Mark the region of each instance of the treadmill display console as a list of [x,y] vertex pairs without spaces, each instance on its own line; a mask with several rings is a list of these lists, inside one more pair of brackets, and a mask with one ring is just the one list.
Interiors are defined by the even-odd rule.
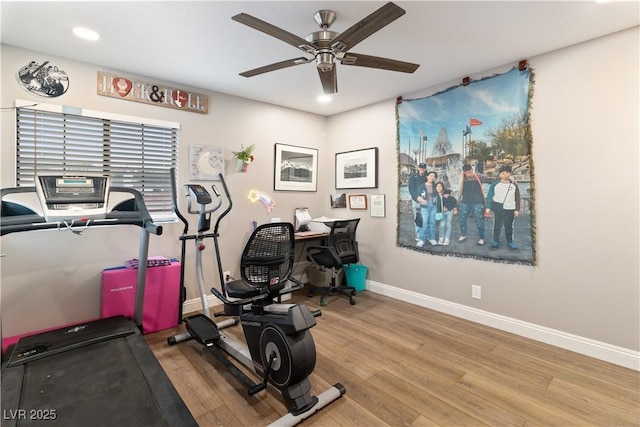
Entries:
[[101,176],[71,176],[67,177],[61,176],[38,176],[36,180],[36,189],[47,219],[82,217],[103,217],[106,212],[109,178]]

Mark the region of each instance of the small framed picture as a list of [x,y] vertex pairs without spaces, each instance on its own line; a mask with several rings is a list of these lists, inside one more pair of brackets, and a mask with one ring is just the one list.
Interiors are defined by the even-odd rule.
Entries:
[[370,215],[373,217],[385,217],[385,194],[376,194],[371,196],[371,206]]
[[348,199],[349,201],[349,208],[351,209],[355,209],[366,210],[367,208],[367,196],[364,194],[357,194],[355,195],[349,195]]

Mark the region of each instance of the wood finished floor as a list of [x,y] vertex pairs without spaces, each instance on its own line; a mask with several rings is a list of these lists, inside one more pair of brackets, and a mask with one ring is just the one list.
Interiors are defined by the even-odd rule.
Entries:
[[[345,297],[330,297],[312,332],[317,350],[316,368],[310,377],[315,395],[339,382],[346,387],[346,394],[303,422],[307,426],[574,426],[640,426],[640,376],[638,372],[380,295],[365,291],[358,293],[356,306],[351,306]],[[214,426],[251,427],[269,424],[287,412],[277,391],[262,392],[253,397],[199,345],[193,341],[169,347],[165,338],[183,329],[178,328],[147,335],[147,341],[201,427]],[[312,309],[318,309],[318,296],[310,298],[300,291],[292,301],[305,303]],[[240,325],[226,330],[227,334],[242,338]]]

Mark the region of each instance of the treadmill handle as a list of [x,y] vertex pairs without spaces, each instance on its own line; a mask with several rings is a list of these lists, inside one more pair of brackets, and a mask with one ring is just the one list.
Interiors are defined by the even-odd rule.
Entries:
[[163,229],[162,225],[156,224],[152,222],[147,222],[145,225],[145,229],[149,232],[156,235],[162,235]]

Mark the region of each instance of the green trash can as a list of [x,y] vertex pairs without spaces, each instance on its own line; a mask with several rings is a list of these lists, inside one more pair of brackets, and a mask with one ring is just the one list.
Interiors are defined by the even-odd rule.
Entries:
[[348,286],[352,286],[358,291],[364,291],[366,288],[366,278],[368,267],[364,265],[358,264],[350,264],[342,266],[345,274],[346,280]]

